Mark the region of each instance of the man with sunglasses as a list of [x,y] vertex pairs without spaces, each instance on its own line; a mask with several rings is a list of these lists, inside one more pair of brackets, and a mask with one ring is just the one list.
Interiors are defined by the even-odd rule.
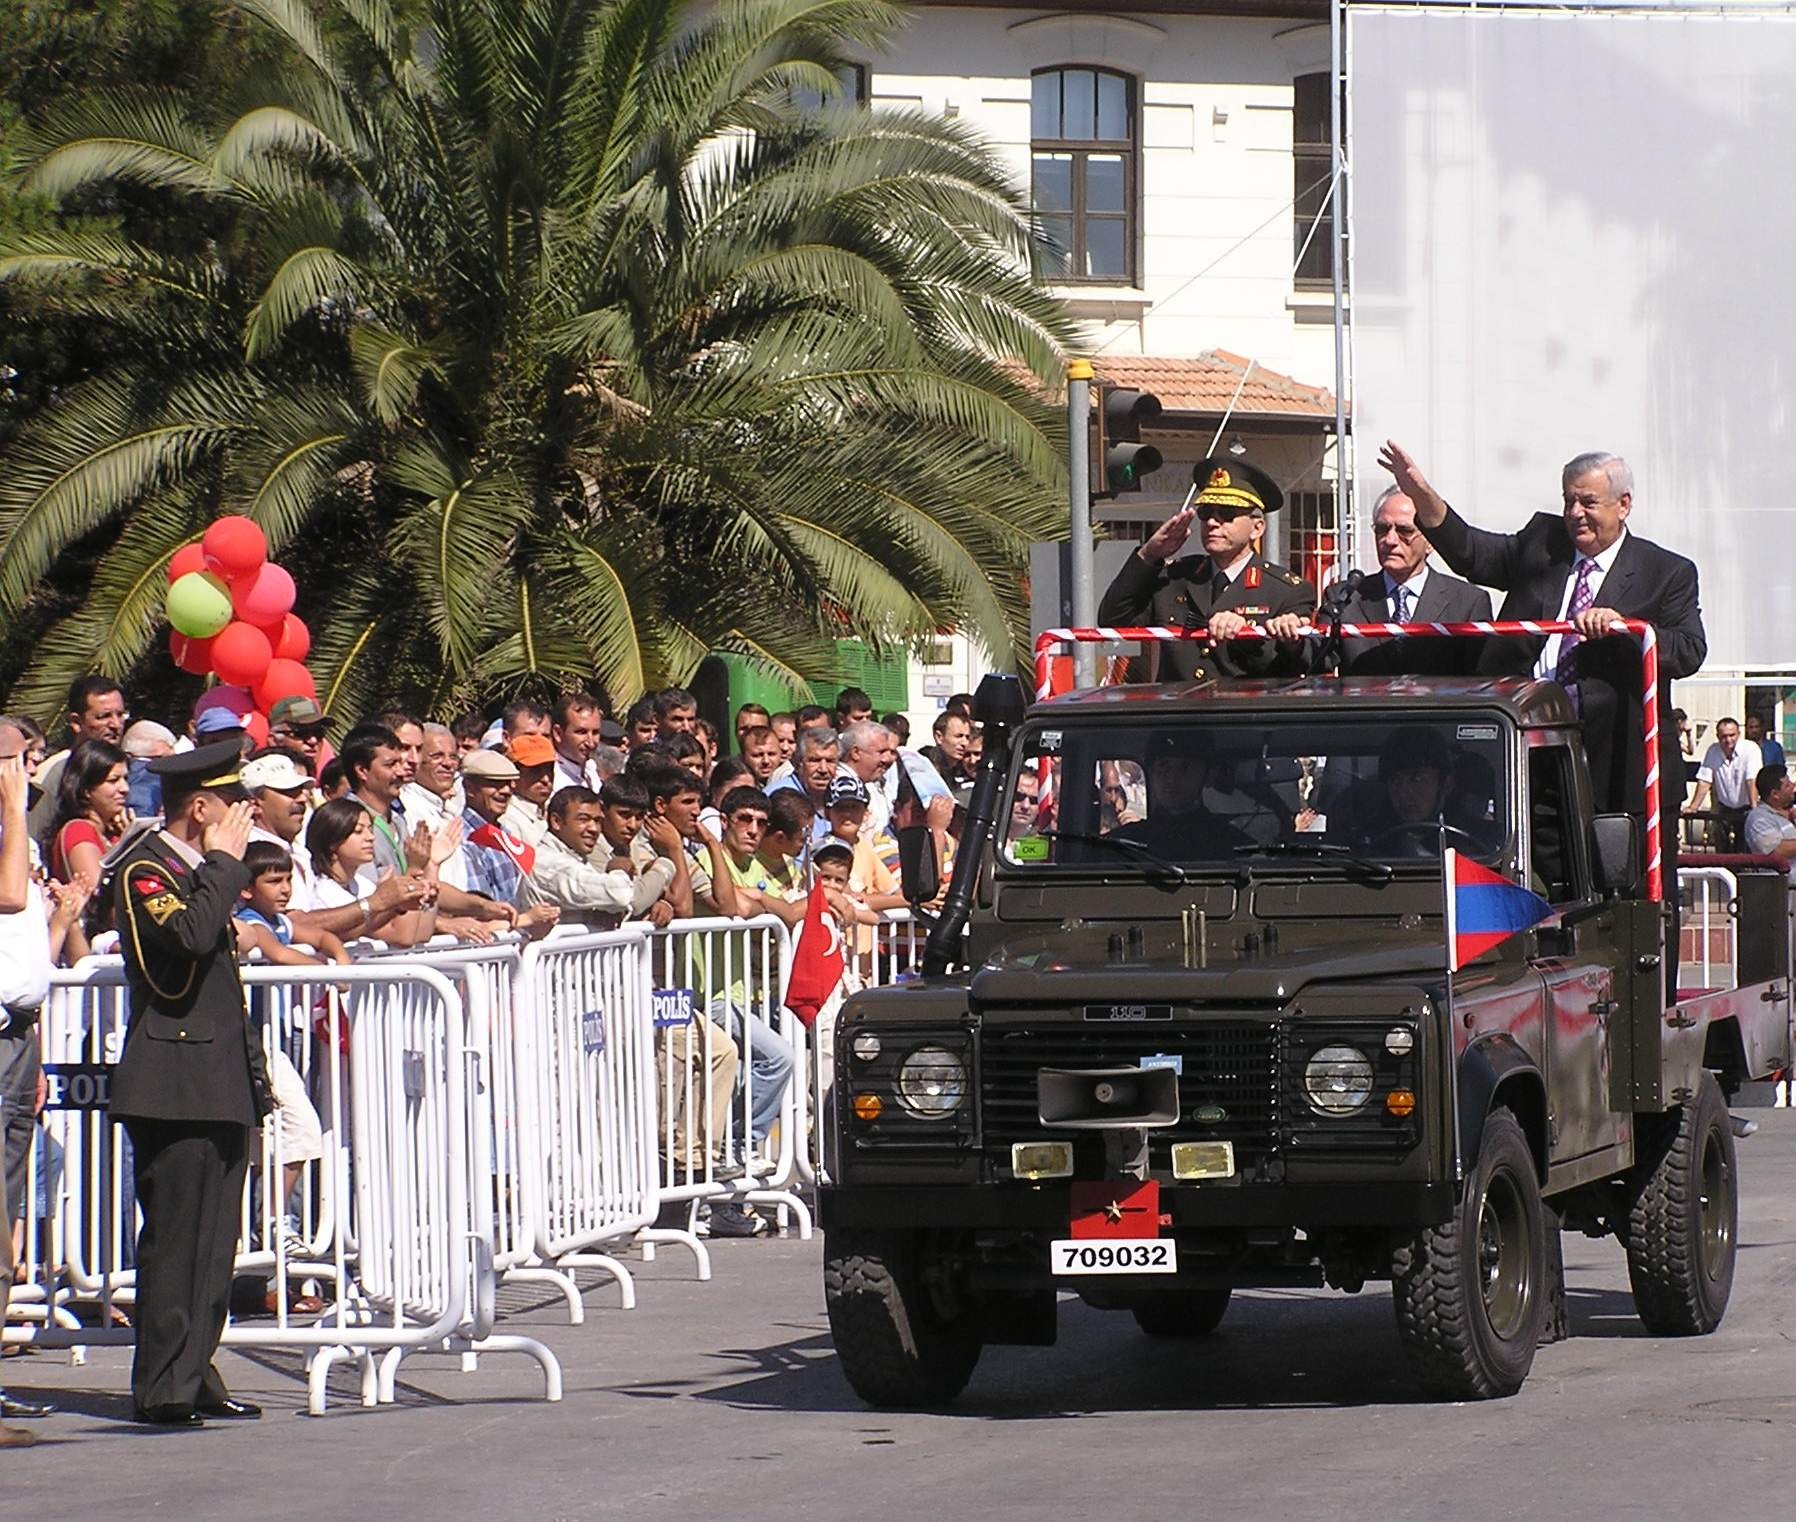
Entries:
[[[1193,469],[1198,489],[1193,505],[1173,514],[1123,565],[1099,605],[1096,621],[1103,626],[1154,625],[1210,633],[1209,645],[1184,639],[1157,646],[1157,674],[1161,680],[1299,674],[1304,657],[1296,640],[1238,640],[1249,623],[1268,625],[1279,619],[1287,630],[1310,616],[1316,607],[1316,589],[1294,573],[1254,552],[1254,539],[1264,532],[1266,515],[1283,505],[1282,491],[1262,470],[1233,459],[1208,458]],[[1195,525],[1199,528],[1204,554],[1177,557]]]
[[318,778],[329,718],[312,698],[296,696],[283,699],[275,704],[270,714],[270,743],[294,756],[307,777]]
[[[1373,509],[1372,532],[1380,572],[1366,577],[1357,596],[1343,605],[1343,623],[1489,621],[1492,616],[1491,599],[1486,591],[1429,564],[1432,547],[1416,518],[1415,504],[1394,484],[1381,493]],[[1413,638],[1345,640],[1339,667],[1340,675],[1470,675],[1478,668],[1479,641],[1426,636]]]

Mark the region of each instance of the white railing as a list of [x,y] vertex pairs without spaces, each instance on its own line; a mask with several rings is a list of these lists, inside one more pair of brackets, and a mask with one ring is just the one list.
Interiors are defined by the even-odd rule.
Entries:
[[[809,1032],[782,1003],[795,939],[779,919],[698,919],[598,933],[564,929],[533,945],[514,935],[480,946],[441,941],[406,951],[358,943],[351,967],[245,967],[246,998],[286,1105],[264,1127],[245,1192],[239,1270],[271,1281],[271,1316],[228,1323],[226,1343],[303,1350],[312,1411],[323,1412],[330,1369],[346,1359],[359,1365],[364,1402],[391,1401],[399,1360],[421,1350],[460,1352],[469,1369],[481,1351],[520,1351],[542,1365],[549,1398],[560,1396],[556,1359],[536,1340],[494,1333],[496,1282],[507,1277],[553,1283],[577,1323],[585,1314],[576,1269],[609,1272],[630,1307],[636,1286],[617,1253],[634,1242],[648,1261],[661,1243],[686,1245],[707,1280],[711,1261],[694,1221],[700,1204],[765,1206],[804,1236],[812,1229],[804,1188],[817,1178],[836,997]],[[19,1265],[4,1340],[73,1349],[131,1342],[138,1224],[128,1135],[105,1112],[109,1072],[122,1050],[129,1003],[120,959],[103,956],[57,972],[38,1030],[50,1091],[35,1143],[60,1166],[30,1169]],[[921,929],[899,910],[850,940],[844,992],[901,978],[921,954]]]

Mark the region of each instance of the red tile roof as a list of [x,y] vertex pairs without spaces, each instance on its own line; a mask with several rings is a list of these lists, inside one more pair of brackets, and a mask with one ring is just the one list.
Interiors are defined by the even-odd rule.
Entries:
[[1167,413],[1191,413],[1221,416],[1233,402],[1236,415],[1333,419],[1335,399],[1327,388],[1308,385],[1225,350],[1215,350],[1190,358],[1099,355],[1091,361],[1099,379],[1154,393]]

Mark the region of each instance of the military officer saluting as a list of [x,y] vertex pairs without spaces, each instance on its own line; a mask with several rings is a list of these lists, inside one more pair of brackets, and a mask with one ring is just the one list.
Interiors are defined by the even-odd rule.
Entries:
[[[1097,621],[1105,626],[1154,625],[1208,631],[1214,643],[1207,647],[1191,641],[1170,641],[1159,649],[1160,679],[1300,674],[1303,659],[1293,631],[1316,610],[1316,590],[1298,575],[1255,554],[1253,544],[1264,531],[1266,515],[1283,505],[1282,491],[1263,471],[1239,461],[1209,458],[1194,467],[1194,483],[1199,487],[1193,504],[1172,515],[1125,563],[1100,602]],[[1249,622],[1269,626],[1282,640],[1233,640]],[[1194,522],[1199,523],[1204,555],[1173,558],[1185,544]]]
[[262,1051],[249,1026],[235,955],[231,914],[251,879],[242,862],[252,822],[251,807],[239,782],[240,745],[234,738],[150,762],[161,781],[167,825],[138,839],[116,868],[117,916],[129,987],[130,1017],[123,1051],[111,1082],[110,1112],[125,1125],[133,1144],[136,1191],[144,1219],[137,1249],[136,1343],[131,1386],[137,1420],[163,1426],[199,1426],[207,1417],[245,1419],[261,1414],[255,1405],[231,1399],[213,1363],[227,1315],[250,1139],[270,1105]]

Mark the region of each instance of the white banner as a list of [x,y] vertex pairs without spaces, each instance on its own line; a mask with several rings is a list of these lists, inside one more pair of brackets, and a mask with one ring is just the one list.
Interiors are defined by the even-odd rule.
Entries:
[[[1441,492],[1478,526],[1513,530],[1537,510],[1558,511],[1561,464],[1593,448],[1625,455],[1636,472],[1633,530],[1692,557],[1700,568],[1710,668],[1795,663],[1796,551],[1790,477],[1796,454],[1796,303],[1790,296],[1796,265],[1796,21],[1786,15],[1557,13],[1349,6],[1355,444],[1359,523],[1387,482],[1375,450],[1389,436],[1408,446]],[[1357,544],[1355,564],[1371,565],[1370,544]]]

